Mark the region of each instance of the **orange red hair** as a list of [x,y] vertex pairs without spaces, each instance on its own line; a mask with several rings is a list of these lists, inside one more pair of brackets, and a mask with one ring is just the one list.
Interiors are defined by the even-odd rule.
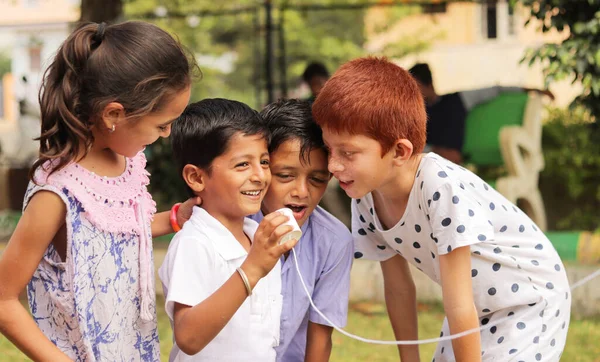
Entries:
[[409,72],[384,58],[367,57],[353,60],[342,65],[327,82],[314,102],[312,110],[315,121],[322,127],[337,132],[365,135],[378,141],[382,148],[382,154],[387,153],[399,139],[407,139],[413,144],[413,153],[421,153],[426,143],[426,126],[427,118],[425,106],[419,87]]

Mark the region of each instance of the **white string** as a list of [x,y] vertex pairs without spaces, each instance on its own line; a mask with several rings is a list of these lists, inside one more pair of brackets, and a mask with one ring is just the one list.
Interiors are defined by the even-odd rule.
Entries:
[[595,278],[599,276],[600,274],[600,268],[593,273],[581,279],[575,283],[571,286],[571,291],[572,291],[577,288]]
[[[503,322],[512,318],[512,315],[505,317],[489,323],[483,326],[467,330],[459,333],[437,338],[424,339],[420,340],[388,341],[368,339],[345,331],[339,327],[334,323],[317,308],[304,281],[300,271],[294,247],[292,249],[292,253],[294,258],[296,270],[300,278],[300,280],[304,290],[308,297],[310,304],[316,312],[332,326],[336,330],[340,333],[346,336],[366,343],[386,345],[416,345],[434,343],[455,339],[477,332],[488,329]],[[572,291],[600,275],[600,269],[580,280],[571,286],[570,290]],[[532,308],[528,314],[537,310]]]

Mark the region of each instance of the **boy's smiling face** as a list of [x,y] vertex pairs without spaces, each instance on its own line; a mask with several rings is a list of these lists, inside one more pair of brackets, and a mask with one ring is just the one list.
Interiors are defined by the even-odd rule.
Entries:
[[217,219],[242,217],[256,213],[260,210],[260,206],[271,179],[271,174],[269,168],[269,157],[266,139],[261,135],[246,135],[239,133],[232,136],[228,143],[227,151],[213,160],[210,169],[210,173],[204,170],[204,191],[201,195],[204,208]]
[[327,155],[324,149],[312,149],[308,155],[308,160],[301,160],[301,142],[295,138],[284,142],[270,155],[270,166],[272,177],[271,184],[263,201],[262,210],[265,215],[284,207],[292,209],[296,220],[301,227],[318,204],[326,190],[330,178],[330,174],[327,167]]

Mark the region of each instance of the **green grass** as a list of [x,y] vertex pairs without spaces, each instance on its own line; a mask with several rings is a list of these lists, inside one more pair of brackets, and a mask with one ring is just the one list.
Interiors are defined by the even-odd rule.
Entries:
[[[381,340],[395,340],[384,306],[380,304],[364,303],[358,303],[351,306],[346,331],[365,338]],[[372,362],[395,361],[399,360],[397,347],[392,345],[380,345],[366,344],[347,337],[334,331],[333,340],[333,348],[331,361],[340,362],[368,361]],[[438,337],[444,317],[443,309],[436,305],[419,305],[419,339]],[[435,351],[436,344],[420,345],[421,361],[430,361]]]
[[20,218],[21,214],[22,213],[11,211],[4,210],[0,212],[0,241],[4,239],[8,239],[15,228]]
[[[562,360],[572,362],[600,362],[600,317],[581,320],[571,320],[567,345]],[[393,334],[384,308],[381,304],[363,303],[352,304],[346,329],[350,332],[367,338],[389,340],[393,339]],[[332,362],[383,362],[399,360],[396,347],[367,344],[350,339],[334,331],[333,342]],[[420,339],[438,337],[444,315],[443,311],[439,305],[419,305],[419,335]],[[159,334],[161,342],[161,353],[162,361],[168,361],[168,355],[172,346],[171,331],[168,319],[163,309],[163,300],[159,300]],[[29,361],[7,339],[0,335],[0,362],[12,362]],[[435,349],[435,344],[427,344],[420,347],[422,361],[430,361]]]
[[[580,320],[571,320],[566,347],[561,361],[578,362],[600,362],[600,317]],[[331,362],[354,362],[363,361],[376,362],[399,361],[397,347],[393,346],[371,345],[350,339],[334,331],[333,343],[334,345]],[[349,315],[348,325],[345,329],[349,332],[372,339],[392,340],[394,337],[385,311],[384,306],[366,304],[366,308],[360,305],[354,305]],[[426,339],[438,337],[444,317],[443,309],[438,305],[419,305],[419,339]],[[435,344],[426,344],[420,346],[421,361],[430,361],[435,351]]]

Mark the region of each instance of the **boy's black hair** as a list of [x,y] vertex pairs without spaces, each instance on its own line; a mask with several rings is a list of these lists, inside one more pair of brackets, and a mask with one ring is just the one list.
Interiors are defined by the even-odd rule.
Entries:
[[307,83],[314,77],[317,76],[321,76],[327,78],[329,78],[329,73],[327,69],[323,63],[317,62],[311,62],[305,69],[302,76],[303,80]]
[[217,99],[206,99],[188,105],[177,121],[173,123],[170,137],[174,156],[180,175],[185,165],[191,164],[204,169],[210,176],[212,161],[227,151],[230,140],[237,132],[246,135],[263,135],[268,143],[269,139],[269,131],[258,112],[243,103],[237,101],[215,98]]
[[308,163],[309,161],[309,153],[314,149],[326,149],[323,141],[321,128],[315,123],[312,116],[311,105],[308,101],[293,99],[288,100],[283,100],[267,105],[260,113],[268,128],[270,133],[269,153],[275,152],[285,141],[292,140],[299,140],[301,145],[300,156],[302,161]]
[[410,74],[419,82],[426,86],[430,86],[433,84],[432,75],[431,71],[427,63],[416,63],[413,67],[409,69]]

